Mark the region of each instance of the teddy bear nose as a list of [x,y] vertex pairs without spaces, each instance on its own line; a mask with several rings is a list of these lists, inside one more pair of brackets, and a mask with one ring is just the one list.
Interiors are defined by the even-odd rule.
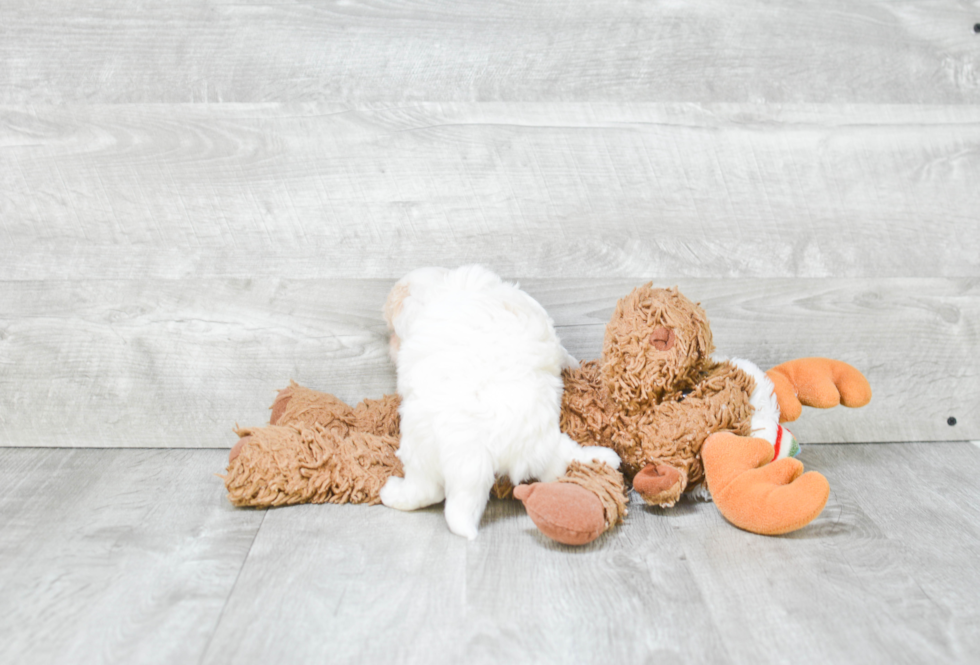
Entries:
[[675,342],[675,335],[673,330],[661,327],[654,330],[651,334],[649,340],[650,344],[661,351],[666,351],[671,349]]

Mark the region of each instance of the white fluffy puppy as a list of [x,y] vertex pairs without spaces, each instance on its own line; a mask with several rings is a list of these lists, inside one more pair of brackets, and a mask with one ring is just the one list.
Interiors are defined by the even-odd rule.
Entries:
[[620,460],[613,450],[600,447],[582,447],[559,430],[562,389],[561,369],[578,365],[559,342],[552,322],[540,304],[518,288],[478,265],[456,269],[426,268],[413,271],[395,285],[385,305],[385,315],[392,330],[391,351],[397,365],[397,386],[401,399],[401,441],[398,456],[404,465],[405,478],[391,477],[379,494],[384,505],[401,510],[413,510],[445,500],[445,517],[451,532],[474,539],[495,477],[507,475],[514,484],[533,478],[547,482],[564,475],[570,461],[603,461],[617,468]]

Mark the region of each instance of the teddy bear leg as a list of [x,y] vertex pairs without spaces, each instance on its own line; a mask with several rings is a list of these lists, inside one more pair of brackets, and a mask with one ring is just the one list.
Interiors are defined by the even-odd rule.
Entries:
[[343,431],[351,430],[398,438],[399,434],[399,412],[400,398],[396,395],[386,395],[378,399],[364,399],[353,409],[333,395],[310,389],[291,382],[289,386],[279,392],[271,407],[270,425],[320,425],[329,428],[336,427]]
[[772,446],[763,439],[743,437],[728,432],[711,434],[701,450],[706,482],[714,502],[724,517],[735,526],[750,532],[766,535],[778,535],[800,529],[818,516],[825,506],[830,490],[827,480],[818,472],[803,473],[803,465],[796,458],[786,458],[773,462],[774,451]]
[[627,513],[627,497],[622,474],[608,465],[600,462],[583,463],[578,461],[570,463],[565,475],[555,482],[520,485],[513,490],[513,496],[522,501],[530,517],[540,531],[553,540],[568,545],[582,545],[590,542],[622,522]]
[[686,471],[665,463],[653,463],[648,465],[635,476],[633,482],[633,488],[637,491],[647,504],[664,507],[672,507],[680,497],[687,485],[687,475]]
[[783,363],[769,370],[766,374],[773,382],[780,411],[780,422],[792,422],[801,415],[802,407],[831,408],[840,404],[853,408],[865,406],[870,400],[872,395],[869,383],[862,373],[847,363],[825,358],[802,358]]
[[[345,434],[354,420],[354,412],[350,407],[333,396],[303,387],[292,381],[288,387],[279,391],[271,407],[270,425],[304,425],[312,427],[318,424],[339,429]],[[233,462],[239,455],[244,446],[249,443],[249,437],[245,435],[240,437],[229,453],[229,462]],[[297,396],[296,401],[292,403],[293,396]]]
[[335,396],[301,386],[291,381],[289,386],[279,392],[271,407],[270,425],[292,425],[313,427],[318,424],[328,429],[337,428],[343,432],[351,428],[355,420],[353,409]]
[[290,425],[238,430],[240,439],[233,450],[224,480],[230,502],[239,506],[266,507],[303,503],[379,503],[379,491],[390,476],[402,474],[401,462],[396,457],[397,439],[358,432],[343,435],[336,429]]
[[[270,408],[271,412],[269,422],[270,425],[279,425],[282,419],[293,392],[300,387],[294,381],[290,381],[290,386],[282,390],[278,391],[276,398]],[[281,424],[289,424],[285,422]]]

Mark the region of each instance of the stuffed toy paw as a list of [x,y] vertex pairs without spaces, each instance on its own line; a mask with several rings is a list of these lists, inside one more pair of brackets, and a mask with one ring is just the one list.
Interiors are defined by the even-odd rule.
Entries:
[[553,540],[566,545],[582,545],[593,541],[605,531],[606,521],[602,504],[595,494],[577,485],[566,483],[553,482],[545,483],[522,484],[514,489],[514,498],[522,501],[529,516],[541,532]]
[[651,463],[645,466],[633,479],[633,488],[644,500],[648,505],[673,506],[685,490],[683,472],[668,464]]
[[512,490],[514,498],[521,500],[533,522],[543,534],[556,541],[568,545],[582,545],[590,542],[622,522],[627,513],[627,498],[624,487],[622,474],[605,463],[595,461],[585,464],[576,461],[570,464],[564,476],[555,482],[545,483],[522,484]]

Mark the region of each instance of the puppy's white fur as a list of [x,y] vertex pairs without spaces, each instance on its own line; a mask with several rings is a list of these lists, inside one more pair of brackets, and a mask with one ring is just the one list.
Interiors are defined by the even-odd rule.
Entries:
[[393,332],[391,348],[397,365],[398,391],[401,397],[401,441],[398,455],[404,466],[405,478],[390,477],[380,494],[384,505],[403,510],[413,510],[445,500],[445,517],[451,532],[474,539],[496,475],[507,475],[514,484],[533,478],[547,482],[563,476],[571,460],[605,462],[617,468],[620,461],[614,451],[600,447],[581,447],[559,429],[562,388],[561,369],[579,365],[561,345],[552,322],[542,307],[528,295],[481,266],[467,266],[454,270],[427,267],[412,272],[394,286],[384,310]]

